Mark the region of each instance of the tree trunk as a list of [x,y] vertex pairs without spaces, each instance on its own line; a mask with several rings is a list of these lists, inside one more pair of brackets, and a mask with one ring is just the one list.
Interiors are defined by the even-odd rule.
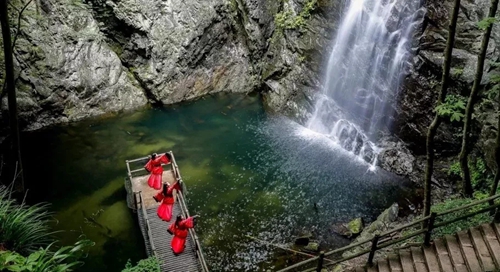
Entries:
[[[431,197],[431,180],[433,172],[434,156],[434,138],[438,128],[443,118],[436,112],[435,116],[428,130],[426,145],[427,157],[425,177],[424,200],[424,216],[430,215]],[[455,0],[453,10],[452,16],[450,20],[449,30],[443,67],[441,90],[438,97],[437,104],[438,106],[444,102],[447,93],[453,48],[457,21],[460,4],[460,0]],[[426,221],[422,224],[426,227]]]
[[[494,181],[491,188],[490,195],[491,196],[495,195],[497,190],[500,178],[500,108],[498,112],[497,135],[495,149],[495,158],[497,166],[496,172],[495,174]],[[490,206],[494,205],[494,200],[489,201]],[[500,99],[500,94],[499,97]],[[492,213],[494,212],[493,210]]]
[[[468,156],[471,149],[470,136],[471,125],[472,121],[471,119],[478,93],[483,74],[485,58],[487,51],[491,33],[493,26],[493,22],[487,26],[487,27],[483,36],[480,53],[478,56],[478,60],[476,69],[476,73],[472,89],[468,99],[465,113],[461,151],[459,157],[460,165],[462,170],[463,190],[465,196],[472,197],[473,191],[470,175],[470,170],[468,164]],[[490,18],[494,18],[496,13],[499,0],[492,0],[488,16]]]
[[13,177],[15,177],[13,181],[20,180],[16,187],[24,191],[24,185],[23,170],[21,161],[20,142],[17,114],[17,105],[14,81],[14,73],[13,56],[10,31],[8,20],[7,0],[0,0],[0,21],[2,29],[2,35],[4,43],[4,51],[5,65],[8,99],[9,117],[12,142],[11,156],[15,171]]

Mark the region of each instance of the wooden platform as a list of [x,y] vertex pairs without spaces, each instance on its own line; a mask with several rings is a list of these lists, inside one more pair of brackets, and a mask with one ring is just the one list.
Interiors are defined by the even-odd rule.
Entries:
[[[149,187],[147,183],[149,175],[143,168],[144,162],[149,158],[146,157],[127,161],[128,178],[126,181],[126,187],[129,187],[128,193],[132,195],[134,211],[136,210],[141,231],[143,235],[147,252],[149,256],[155,256],[161,263],[161,271],[176,272],[182,272],[209,271],[207,266],[195,230],[190,228],[185,250],[182,254],[174,255],[170,246],[171,240],[173,236],[166,231],[178,214],[188,218],[189,214],[182,192],[176,192],[174,196],[176,200],[173,211],[171,222],[166,222],[162,220],[157,216],[156,212],[159,205],[153,198],[159,191]],[[172,155],[172,164],[165,165],[162,179],[163,183],[173,184],[177,179],[185,189],[179,170],[172,152],[168,152]]]
[[434,240],[429,247],[414,247],[404,250],[400,250],[398,254],[393,254],[384,259],[379,260],[371,267],[358,267],[351,272],[371,271],[376,272],[393,272],[397,271],[404,272],[465,272],[487,272],[500,271],[500,224],[495,224],[491,223],[472,228],[452,235],[447,235],[442,238]]
[[[144,200],[144,204],[147,209],[156,208],[160,205],[153,198],[159,191],[152,188],[146,183],[150,175],[146,174],[141,176],[132,177],[131,181],[132,187],[132,192],[141,192]],[[164,170],[162,177],[162,182],[164,183],[173,184],[175,181],[174,172],[171,170]],[[169,165],[165,165],[163,169],[170,167]],[[171,218],[175,218],[174,216]]]

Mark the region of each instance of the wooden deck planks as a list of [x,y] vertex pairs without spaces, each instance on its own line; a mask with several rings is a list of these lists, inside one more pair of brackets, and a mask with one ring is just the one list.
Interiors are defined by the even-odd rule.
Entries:
[[[143,175],[145,176],[134,177],[131,179],[132,189],[133,192],[142,192],[144,202],[146,209],[150,209],[159,205],[152,197],[160,191],[152,188],[146,183],[150,175]],[[165,170],[162,176],[162,183],[174,184],[175,180],[173,171],[169,170]],[[171,166],[164,166],[165,169]]]
[[485,241],[488,247],[493,259],[497,266],[498,267],[500,267],[500,242],[497,237],[495,231],[490,224],[483,224],[482,226],[481,224],[481,229],[484,236]]
[[495,269],[495,265],[484,240],[481,232],[479,228],[477,227],[469,229],[471,240],[472,242],[479,258],[480,263],[484,271],[492,271]]
[[442,271],[453,271],[453,267],[451,261],[448,251],[444,242],[442,239],[439,239],[434,241],[434,245],[436,249],[437,258],[438,258],[440,266]]

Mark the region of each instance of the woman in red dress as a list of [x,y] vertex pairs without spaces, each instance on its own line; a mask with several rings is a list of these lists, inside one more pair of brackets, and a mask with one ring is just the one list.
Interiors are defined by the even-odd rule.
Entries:
[[158,208],[157,213],[158,217],[165,221],[171,221],[173,207],[175,200],[174,201],[173,190],[175,189],[180,192],[181,188],[178,181],[176,181],[173,185],[169,186],[167,185],[169,184],[163,184],[163,190],[159,192],[154,196],[153,197],[156,201],[157,202],[162,202]]
[[151,174],[148,180],[148,185],[153,188],[157,190],[161,188],[162,181],[162,177],[163,169],[162,164],[166,164],[170,163],[170,154],[166,153],[158,156],[155,152],[151,156],[151,158],[145,166],[146,170],[151,173]]
[[171,242],[171,247],[175,256],[183,252],[185,247],[185,243],[188,233],[188,229],[194,227],[195,223],[194,218],[199,217],[196,215],[183,220],[181,216],[179,215],[174,223],[172,223],[168,229],[169,233],[174,235]]

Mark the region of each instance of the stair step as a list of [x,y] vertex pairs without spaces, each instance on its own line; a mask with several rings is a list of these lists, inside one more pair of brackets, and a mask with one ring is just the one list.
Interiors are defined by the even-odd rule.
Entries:
[[481,267],[477,258],[477,256],[467,231],[462,231],[458,233],[457,234],[458,238],[462,251],[464,254],[464,258],[467,265],[470,271],[481,271]]
[[377,265],[376,266],[375,264],[371,267],[368,266],[367,268],[367,272],[378,272]]
[[436,252],[434,248],[434,245],[433,245],[426,247],[425,245],[423,249],[425,259],[427,264],[427,267],[430,272],[440,272],[440,269],[438,261]]
[[449,254],[444,241],[441,239],[439,239],[434,241],[434,245],[436,250],[438,260],[442,271],[453,271],[453,268]]
[[402,266],[403,272],[415,272],[413,265],[413,262],[410,251],[405,250],[399,252],[400,260]]
[[356,272],[365,272],[365,269],[362,267],[357,267],[355,271]]
[[479,228],[478,227],[474,227],[469,230],[470,234],[471,239],[472,237],[472,242],[476,250],[481,265],[484,271],[492,271],[496,268],[495,267],[493,260],[489,252],[489,250],[483,238],[483,236]]
[[482,224],[481,227],[486,245],[489,247],[489,251],[492,257],[494,262],[496,263],[496,266],[500,268],[500,243],[496,235],[495,231],[490,224]]
[[399,259],[397,255],[393,254],[390,254],[387,259],[388,259],[389,264],[391,272],[402,272],[403,270],[402,266]]
[[387,260],[383,260],[383,259],[378,261],[378,271],[381,272],[391,272]]
[[469,271],[466,266],[465,263],[460,247],[455,236],[447,235],[446,234],[445,238],[450,258],[452,261],[453,267],[455,268],[455,272],[467,272]]
[[428,272],[425,262],[425,259],[423,254],[421,248],[417,247],[412,247],[411,249],[413,260],[414,266],[417,272]]

